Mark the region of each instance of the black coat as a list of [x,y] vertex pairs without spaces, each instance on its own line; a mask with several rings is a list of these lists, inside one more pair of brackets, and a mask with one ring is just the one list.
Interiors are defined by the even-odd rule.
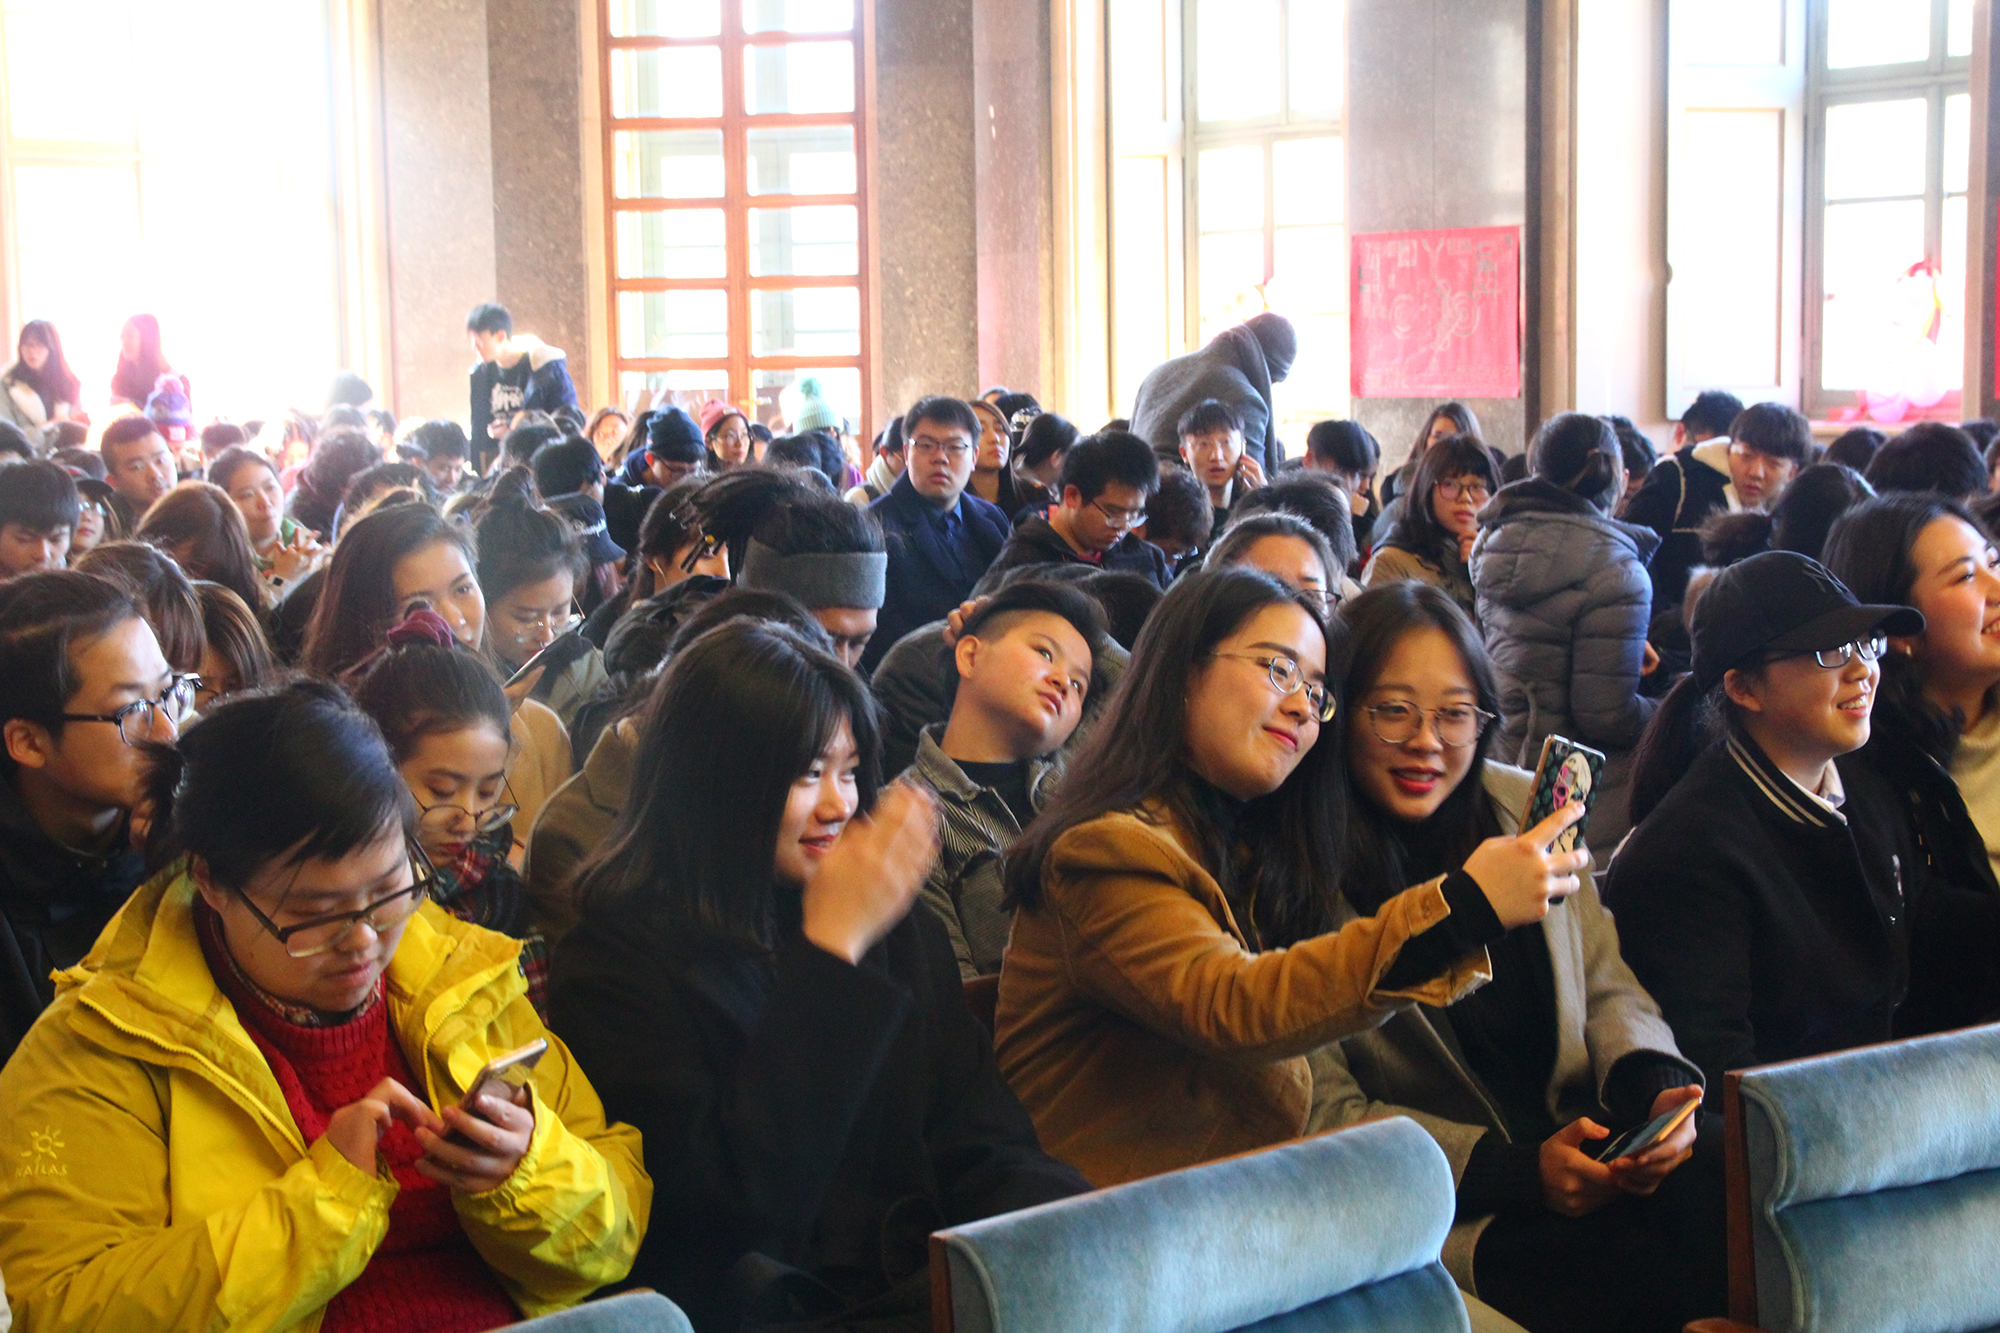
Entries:
[[1034,516],[1017,526],[988,570],[983,583],[985,590],[992,591],[998,576],[1010,569],[1035,564],[1065,564],[1088,565],[1108,571],[1139,574],[1163,590],[1171,583],[1171,570],[1164,552],[1129,531],[1095,562],[1078,554],[1044,517]]
[[999,508],[967,492],[959,496],[954,518],[948,519],[915,490],[906,471],[888,493],[868,507],[883,528],[888,559],[884,604],[879,611],[877,629],[862,657],[862,666],[870,672],[900,637],[929,622],[943,619],[966,599],[1004,545],[1010,532],[1009,520]]
[[747,1312],[785,1288],[849,1309],[894,1290],[916,1293],[921,1316],[926,1237],[934,1230],[1081,1192],[1089,1187],[1075,1171],[1041,1153],[1029,1118],[998,1075],[989,1037],[964,1004],[958,970],[944,928],[920,906],[854,967],[790,933],[771,960],[728,947],[678,951],[629,921],[588,916],[560,943],[551,972],[552,1027],[569,1043],[613,1117],[640,1128],[655,1192],[650,1225],[630,1281],[657,1288],[683,1306],[701,1333],[735,1333]]
[[79,852],[50,839],[31,818],[11,780],[0,777],[0,1064],[10,1058],[22,1037],[54,996],[50,972],[77,964],[144,876],[143,856],[130,848],[123,822],[113,835],[108,851],[101,854]]
[[1691,569],[1703,562],[1699,529],[1708,518],[1728,510],[1726,491],[1730,477],[1695,459],[1692,444],[1655,466],[1621,514],[1624,521],[1649,527],[1661,537],[1660,546],[1648,565],[1653,587],[1652,606],[1657,610],[1676,607],[1683,601]]
[[1701,756],[1629,838],[1611,864],[1603,897],[1616,918],[1623,954],[1672,1027],[1681,1051],[1700,1066],[1710,1087],[1719,1087],[1723,1071],[1830,1052],[1888,1039],[1906,981],[1906,919],[1901,868],[1911,858],[1894,800],[1851,756],[1835,762],[1847,797],[1839,819],[1812,803],[1746,738]]
[[1913,1036],[1991,1021],[2000,1014],[2000,892],[1983,839],[1950,772],[1917,743],[1913,729],[1887,705],[1878,705],[1870,741],[1850,761],[1872,773],[1904,818],[1912,851],[1904,873],[1910,892],[1910,988],[1896,1019],[1896,1035]]

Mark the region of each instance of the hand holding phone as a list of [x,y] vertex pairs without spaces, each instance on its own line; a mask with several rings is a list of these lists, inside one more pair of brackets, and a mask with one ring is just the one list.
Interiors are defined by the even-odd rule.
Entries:
[[445,1133],[421,1126],[415,1131],[427,1154],[415,1166],[420,1173],[463,1193],[485,1193],[508,1180],[526,1153],[534,1131],[533,1101],[526,1085],[533,1069],[547,1049],[547,1040],[538,1039],[489,1061],[472,1080],[460,1101],[440,1116]]
[[1580,803],[1585,813],[1550,844],[1551,852],[1572,852],[1582,846],[1589,813],[1596,797],[1606,755],[1557,735],[1545,738],[1527,807],[1519,824],[1524,829],[1531,828],[1571,803]]

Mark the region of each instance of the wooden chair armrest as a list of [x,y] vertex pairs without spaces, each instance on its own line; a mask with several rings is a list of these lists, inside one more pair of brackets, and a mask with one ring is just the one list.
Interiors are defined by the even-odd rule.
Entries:
[[1762,1333],[1762,1329],[1727,1318],[1708,1318],[1688,1323],[1685,1327],[1685,1333]]

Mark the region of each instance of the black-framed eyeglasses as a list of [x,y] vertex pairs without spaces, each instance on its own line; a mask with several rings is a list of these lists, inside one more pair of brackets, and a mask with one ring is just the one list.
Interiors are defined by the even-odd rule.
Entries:
[[[445,844],[452,840],[463,826],[462,821],[469,820],[473,837],[482,836],[508,825],[521,808],[516,801],[502,801],[477,813],[466,806],[450,803],[427,805],[418,802],[420,812],[417,825],[419,843]],[[508,796],[513,796],[510,778],[503,778],[502,791]]]
[[186,673],[173,673],[159,698],[137,700],[107,714],[62,713],[58,715],[63,722],[98,722],[116,724],[124,744],[136,746],[152,739],[155,711],[162,713],[176,728],[188,717],[201,682],[198,676]]
[[1129,509],[1115,506],[1109,507],[1094,499],[1088,502],[1092,507],[1096,508],[1113,528],[1128,529],[1142,524],[1147,520],[1148,512],[1147,508]]
[[1864,662],[1876,662],[1886,654],[1888,646],[1887,636],[1876,635],[1869,638],[1855,641],[1833,648],[1783,655],[1787,657],[1812,656],[1820,667],[1827,669],[1838,669],[1849,665],[1857,654]]
[[1446,498],[1453,501],[1468,499],[1478,502],[1483,502],[1491,497],[1491,489],[1485,481],[1473,479],[1441,479],[1436,484],[1436,490]]
[[1284,698],[1302,691],[1309,707],[1321,722],[1332,721],[1336,711],[1336,700],[1324,685],[1307,681],[1296,660],[1281,655],[1240,652],[1218,652],[1211,655],[1217,658],[1227,658],[1253,663],[1266,669],[1271,684]]
[[406,922],[434,890],[438,880],[437,872],[418,841],[406,839],[413,879],[412,884],[352,912],[332,914],[281,928],[245,894],[238,897],[261,926],[281,944],[290,958],[301,959],[321,955],[333,949],[356,925],[365,924],[379,936]]
[[975,446],[972,442],[956,439],[945,441],[918,435],[910,440],[908,447],[910,454],[936,453],[957,461],[972,452]]
[[1420,734],[1427,715],[1441,746],[1458,750],[1474,744],[1495,719],[1495,715],[1473,705],[1455,704],[1427,710],[1405,701],[1387,701],[1365,707],[1371,730],[1381,742],[1391,745],[1406,745]]

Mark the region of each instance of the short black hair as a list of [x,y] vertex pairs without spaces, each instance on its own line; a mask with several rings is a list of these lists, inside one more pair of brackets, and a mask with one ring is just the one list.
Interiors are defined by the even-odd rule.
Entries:
[[1159,487],[1159,460],[1146,440],[1125,432],[1105,431],[1079,441],[1064,454],[1058,488],[1060,493],[1077,486],[1085,503],[1095,500],[1113,483],[1129,486],[1150,497]]
[[881,553],[886,549],[883,531],[874,516],[836,496],[803,492],[773,505],[756,524],[752,535],[757,542],[780,555]]
[[1027,614],[1051,614],[1066,621],[1083,638],[1092,655],[1091,687],[1094,694],[1100,675],[1098,665],[1110,632],[1103,605],[1093,596],[1072,583],[1036,578],[1026,578],[1005,584],[966,619],[960,637],[998,636]]
[[1625,415],[1607,414],[1602,419],[1611,427],[1619,445],[1628,481],[1646,477],[1658,461],[1658,455],[1650,440]]
[[1728,435],[1734,422],[1744,409],[1744,405],[1738,397],[1725,391],[1712,389],[1699,393],[1680,418],[1680,424],[1691,434],[1697,431],[1709,436]]
[[1246,492],[1231,511],[1236,521],[1259,513],[1288,513],[1305,521],[1324,538],[1343,571],[1358,561],[1358,546],[1354,533],[1350,497],[1331,479],[1322,474],[1302,469],[1282,474],[1265,486]]
[[1855,426],[1844,432],[1827,446],[1822,461],[1848,467],[1859,473],[1864,473],[1875,454],[1888,438],[1884,432],[1869,426]]
[[214,422],[202,428],[199,435],[203,457],[212,460],[227,448],[246,445],[250,437],[242,427],[230,422]]
[[1200,550],[1208,544],[1214,520],[1214,506],[1206,485],[1185,468],[1173,468],[1161,475],[1158,487],[1149,501],[1146,522],[1146,539],[1157,544],[1163,540],[1185,545],[1189,550]]
[[428,460],[470,459],[470,443],[465,431],[456,421],[445,419],[431,419],[423,422],[411,431],[406,442]]
[[1129,652],[1153,611],[1164,597],[1163,590],[1149,578],[1130,571],[1096,569],[1075,583],[1097,601],[1104,611],[1111,638]]
[[1987,494],[1989,483],[1986,465],[1971,437],[1959,428],[1940,422],[1920,422],[1887,441],[1876,453],[1863,474],[1877,492],[1929,492],[1960,500]]
[[529,465],[541,449],[562,439],[562,431],[554,425],[530,422],[516,427],[506,433],[502,440],[501,451],[503,465]]
[[99,481],[106,480],[105,461],[99,452],[78,447],[65,447],[52,453],[51,460],[61,464],[72,473]]
[[961,399],[935,394],[918,400],[904,416],[904,435],[906,440],[914,437],[918,423],[928,421],[963,429],[974,442],[980,437],[981,429],[978,419],[972,408]]
[[1380,461],[1380,447],[1373,435],[1357,422],[1349,420],[1329,420],[1316,423],[1309,429],[1306,440],[1308,456],[1348,473],[1371,474],[1378,470]]
[[[30,573],[0,584],[0,722],[25,718],[60,736],[63,726],[61,715],[84,682],[79,679],[72,650],[77,643],[91,641],[119,623],[141,617],[137,602],[121,585],[73,570]],[[0,772],[12,773],[17,765],[0,747]]]
[[11,421],[0,420],[0,454],[12,454],[31,461],[38,456],[37,451],[24,432]]
[[604,478],[604,470],[601,458],[592,444],[581,436],[570,436],[540,449],[533,458],[532,467],[537,489],[545,499],[576,493]]
[[474,307],[468,315],[465,329],[469,333],[500,333],[504,335],[512,335],[513,323],[510,312],[502,305],[495,303],[483,303]]
[[1039,467],[1052,456],[1063,453],[1075,445],[1081,437],[1080,429],[1060,414],[1044,412],[1031,420],[1023,430],[1018,445],[1018,460],[1022,466]]
[[66,469],[51,461],[36,460],[0,468],[0,527],[14,523],[39,536],[60,528],[74,530],[79,517],[80,499],[76,484]]
[[319,418],[318,427],[323,431],[338,427],[343,427],[365,431],[370,427],[366,415],[353,405],[341,403],[329,407]]
[[342,404],[359,407],[375,399],[374,391],[360,375],[348,368],[335,372],[328,394],[328,407]]
[[1727,432],[1731,439],[1767,456],[1791,461],[1802,468],[1811,460],[1815,447],[1809,422],[1797,411],[1781,403],[1760,402],[1743,409],[1732,421]]
[[1234,407],[1211,397],[1191,406],[1182,413],[1177,424],[1177,436],[1182,439],[1193,434],[1204,434],[1225,430],[1239,433],[1244,429],[1241,417]]
[[99,454],[108,468],[115,465],[109,451],[114,447],[141,441],[148,436],[160,434],[156,423],[141,414],[117,418],[105,426],[99,437]]

